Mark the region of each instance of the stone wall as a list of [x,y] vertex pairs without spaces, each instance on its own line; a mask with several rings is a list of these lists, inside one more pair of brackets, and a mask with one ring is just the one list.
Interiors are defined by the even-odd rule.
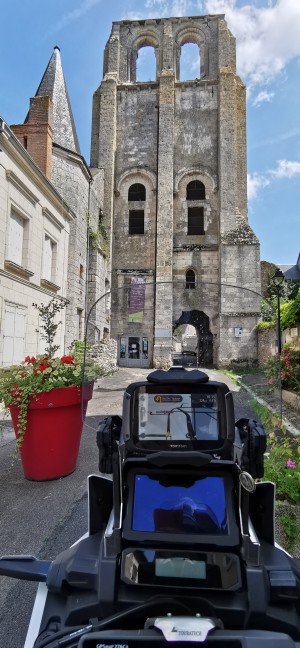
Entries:
[[258,363],[260,367],[264,367],[268,359],[275,355],[277,347],[276,342],[276,332],[274,327],[269,329],[263,330],[258,331]]
[[117,344],[115,340],[111,339],[106,339],[108,340],[103,340],[93,346],[92,350],[88,354],[104,369],[105,373],[110,373],[114,372],[118,370],[117,361]]
[[[87,241],[89,237],[89,229],[96,232],[98,228],[99,209],[102,204],[101,195],[97,196],[92,187],[92,178],[80,155],[72,154],[54,145],[52,181],[62,197],[74,210],[76,217],[71,227],[68,263],[68,297],[69,301],[66,314],[66,345],[68,349],[75,339],[83,339],[85,331],[85,312],[87,307],[92,305],[105,291],[105,283],[106,263],[99,244],[95,250],[92,246],[92,241]],[[104,312],[104,302],[98,308],[97,320],[100,332],[99,337],[103,336],[103,330],[105,317]],[[87,293],[87,277],[91,282],[88,294]],[[98,339],[97,335],[93,339]]]

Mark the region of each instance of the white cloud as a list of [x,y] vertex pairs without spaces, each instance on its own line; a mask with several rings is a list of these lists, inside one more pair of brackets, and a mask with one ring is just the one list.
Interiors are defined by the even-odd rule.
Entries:
[[250,92],[256,87],[268,85],[278,75],[283,72],[286,66],[292,59],[300,57],[300,0],[262,0],[259,6],[249,0],[245,0],[241,7],[239,0],[146,0],[141,9],[141,17],[196,15],[208,13],[224,13],[230,29],[237,40],[237,60],[238,72],[247,85]]
[[64,27],[71,22],[80,18],[87,13],[90,9],[96,5],[100,4],[103,0],[82,0],[81,4],[76,8],[69,12],[64,13],[59,21],[55,24],[51,30],[51,32],[55,32],[60,30]]
[[256,173],[252,175],[248,174],[247,178],[248,188],[248,197],[249,201],[255,199],[257,196],[259,191],[265,188],[270,185],[271,181],[284,178],[290,179],[295,176],[300,174],[300,161],[279,160],[276,169],[270,170],[263,174],[260,175]]
[[241,7],[237,7],[237,0],[205,0],[205,10],[210,13],[224,13],[229,26],[237,40],[237,59],[239,73],[250,88],[257,85],[269,83],[278,75],[293,58],[300,56],[300,0],[277,0],[273,3],[265,0],[265,7],[258,7],[248,3]]
[[270,184],[270,181],[266,176],[255,173],[253,175],[249,174],[248,173],[247,179],[248,193],[248,197],[249,201],[254,199],[256,198],[259,191],[259,190],[264,188]]
[[296,175],[300,174],[300,162],[297,161],[279,160],[278,165],[276,169],[270,172],[274,177],[279,178],[291,178]]
[[274,96],[274,92],[269,92],[266,90],[261,90],[255,98],[252,103],[253,106],[257,106],[258,108],[262,103],[269,102],[269,104],[272,100]]

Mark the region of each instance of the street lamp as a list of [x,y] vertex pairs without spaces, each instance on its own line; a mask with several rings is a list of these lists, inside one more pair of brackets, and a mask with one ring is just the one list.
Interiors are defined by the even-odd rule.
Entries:
[[276,268],[275,274],[272,278],[272,284],[276,292],[277,298],[277,331],[278,349],[278,353],[280,357],[282,349],[281,338],[280,314],[280,301],[281,287],[283,282],[285,278],[282,272],[279,268]]

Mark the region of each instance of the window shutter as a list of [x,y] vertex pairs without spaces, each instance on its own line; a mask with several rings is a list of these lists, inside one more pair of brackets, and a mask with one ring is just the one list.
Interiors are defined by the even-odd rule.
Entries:
[[22,264],[23,243],[24,227],[24,219],[16,213],[12,211],[10,219],[9,235],[8,250],[8,260],[12,261],[17,264],[21,266]]
[[47,236],[46,235],[44,243],[43,258],[43,265],[42,278],[51,281],[52,273],[52,243],[51,239]]
[[24,358],[25,329],[26,317],[26,309],[13,304],[6,304],[5,308],[4,323],[3,350],[3,365],[8,366],[20,363]]

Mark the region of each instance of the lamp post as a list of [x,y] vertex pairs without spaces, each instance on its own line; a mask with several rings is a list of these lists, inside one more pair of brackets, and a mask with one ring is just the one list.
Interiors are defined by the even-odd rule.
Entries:
[[279,357],[282,351],[281,336],[280,313],[280,301],[281,287],[284,280],[284,276],[282,271],[277,267],[275,273],[272,279],[272,283],[275,289],[277,297],[277,330],[278,352]]

